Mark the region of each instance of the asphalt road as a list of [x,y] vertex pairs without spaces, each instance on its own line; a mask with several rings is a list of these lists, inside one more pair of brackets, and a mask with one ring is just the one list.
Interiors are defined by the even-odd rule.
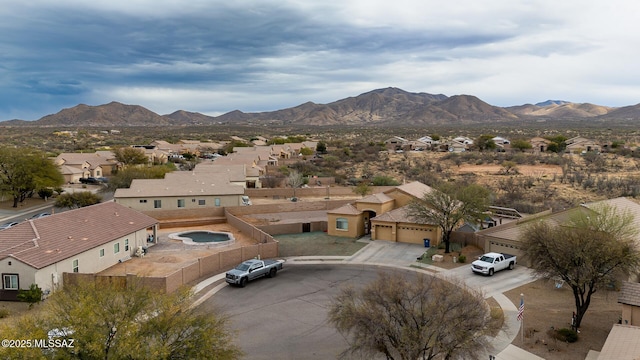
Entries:
[[[223,312],[230,317],[232,327],[238,331],[236,339],[248,359],[334,359],[348,346],[345,340],[327,321],[327,311],[332,299],[338,294],[341,287],[349,285],[360,286],[375,279],[378,271],[392,271],[401,276],[415,276],[415,271],[358,264],[349,265],[317,264],[312,265],[286,263],[283,271],[279,272],[277,277],[272,279],[264,278],[251,282],[244,288],[226,286],[198,307],[204,311],[209,311],[215,308]],[[523,283],[529,282],[529,269],[518,267],[512,271],[507,270],[497,273],[492,277],[474,275],[466,266],[439,275],[460,277],[466,280],[469,285],[489,293],[519,286]]]
[[393,270],[361,265],[296,265],[285,264],[286,268],[275,278],[263,278],[252,281],[244,288],[226,286],[198,307],[205,311],[217,308],[229,316],[233,328],[238,330],[237,341],[245,353],[247,359],[334,359],[348,346],[345,340],[327,321],[327,311],[333,297],[337,295],[341,287],[349,285],[358,286],[368,283],[376,278],[378,269],[385,271],[397,271],[401,276],[415,276],[414,272]]

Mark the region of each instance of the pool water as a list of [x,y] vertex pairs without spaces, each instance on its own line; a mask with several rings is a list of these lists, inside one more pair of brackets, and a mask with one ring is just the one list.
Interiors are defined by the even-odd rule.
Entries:
[[185,245],[197,245],[220,246],[226,246],[235,243],[235,239],[232,233],[219,231],[197,230],[192,231],[187,231],[169,234],[170,239],[182,241]]
[[193,241],[197,243],[218,242],[231,240],[228,233],[219,232],[199,231],[193,231],[191,232],[184,232],[179,236],[189,238]]

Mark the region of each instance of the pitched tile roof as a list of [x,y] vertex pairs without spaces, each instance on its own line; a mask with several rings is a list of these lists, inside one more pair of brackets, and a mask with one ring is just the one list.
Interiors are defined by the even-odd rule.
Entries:
[[598,360],[635,360],[640,359],[640,327],[616,324],[612,328],[598,357]]
[[0,231],[0,259],[12,257],[33,267],[39,269],[79,254],[140,230],[154,226],[159,221],[137,211],[113,202],[107,202],[95,205],[56,214],[39,219],[26,221],[8,229]]
[[199,195],[203,196],[220,195],[244,195],[244,187],[239,185],[233,184],[229,181],[227,174],[223,173],[221,174],[182,172],[180,173],[170,174],[164,179],[136,179],[132,181],[130,188],[125,188],[117,189],[113,198],[165,197],[170,196],[192,196]]
[[640,283],[624,282],[622,285],[618,298],[618,303],[636,306],[640,307]]
[[[394,188],[404,192],[418,199],[422,199],[425,193],[429,193],[429,192],[433,191],[433,188],[418,181],[413,182],[397,186]],[[385,192],[386,193],[394,190],[390,190]]]
[[398,223],[418,223],[408,215],[408,211],[409,207],[408,206],[404,206],[399,208],[386,212],[371,219],[373,221],[391,222]]
[[350,215],[357,215],[363,213],[352,205],[351,204],[347,204],[345,205],[340,207],[326,212],[329,214]]
[[394,201],[394,199],[390,197],[383,193],[377,193],[365,197],[361,199],[356,200],[356,203],[374,203],[379,204],[386,203],[392,201]]

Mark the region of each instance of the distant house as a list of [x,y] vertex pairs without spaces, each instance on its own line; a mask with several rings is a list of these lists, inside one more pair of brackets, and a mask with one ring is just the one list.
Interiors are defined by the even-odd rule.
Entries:
[[66,183],[78,183],[80,178],[109,176],[118,165],[114,155],[111,151],[99,151],[92,153],[60,153],[53,161],[59,168],[64,178]]
[[430,187],[419,182],[414,182],[399,186],[384,192],[370,195],[351,203],[327,212],[328,220],[328,235],[356,238],[370,233],[372,240],[385,240],[389,241],[422,244],[425,238],[430,239],[432,244],[437,245],[441,237],[440,231],[436,226],[429,224],[418,224],[406,215],[407,206],[412,200],[421,199],[426,192],[433,191]]
[[581,137],[575,137],[565,141],[566,147],[566,153],[580,153],[584,151],[589,152],[593,151],[600,152],[601,148],[599,144],[592,140]]
[[545,152],[548,150],[548,146],[552,143],[550,140],[540,137],[534,137],[529,140],[532,146],[533,151],[536,152]]
[[467,151],[469,145],[455,140],[451,140],[447,142],[446,142],[444,146],[445,146],[446,150],[447,151],[455,153],[458,153]]
[[403,150],[407,146],[409,142],[408,140],[398,136],[394,136],[384,141],[385,145],[387,149],[392,151]]
[[156,234],[158,221],[137,211],[113,202],[106,202],[61,213],[38,219],[25,221],[11,228],[0,231],[0,273],[2,277],[2,287],[0,291],[0,300],[15,300],[19,289],[28,289],[31,284],[36,284],[46,293],[54,291],[63,284],[63,272],[97,273],[120,262],[130,259],[139,247],[147,247],[149,234]]

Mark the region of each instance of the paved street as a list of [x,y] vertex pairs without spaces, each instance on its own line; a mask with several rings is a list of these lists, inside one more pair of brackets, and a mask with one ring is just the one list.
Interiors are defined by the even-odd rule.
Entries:
[[[350,258],[335,257],[324,259],[320,257],[288,258],[283,269],[275,279],[260,279],[250,283],[244,288],[221,286],[215,295],[205,300],[199,308],[206,309],[218,308],[229,315],[234,328],[238,330],[238,343],[251,359],[269,359],[273,358],[292,359],[325,359],[334,358],[348,346],[344,339],[326,322],[327,308],[331,300],[338,292],[341,286],[349,285],[360,286],[375,279],[378,271],[393,271],[402,276],[410,276],[418,269],[409,267],[424,250],[423,246],[380,241],[374,241]],[[505,315],[505,331],[493,340],[494,350],[478,357],[487,359],[489,354],[498,354],[497,359],[507,359],[516,352],[522,355],[521,359],[530,359],[529,354],[509,344],[517,334],[519,324],[515,319],[517,312],[515,305],[501,293],[534,280],[530,269],[520,266],[511,271],[507,270],[497,273],[491,277],[473,274],[467,264],[452,270],[446,270],[430,266],[425,266],[429,272],[441,276],[461,279],[471,287],[483,291],[486,297],[494,297],[503,308]]]

